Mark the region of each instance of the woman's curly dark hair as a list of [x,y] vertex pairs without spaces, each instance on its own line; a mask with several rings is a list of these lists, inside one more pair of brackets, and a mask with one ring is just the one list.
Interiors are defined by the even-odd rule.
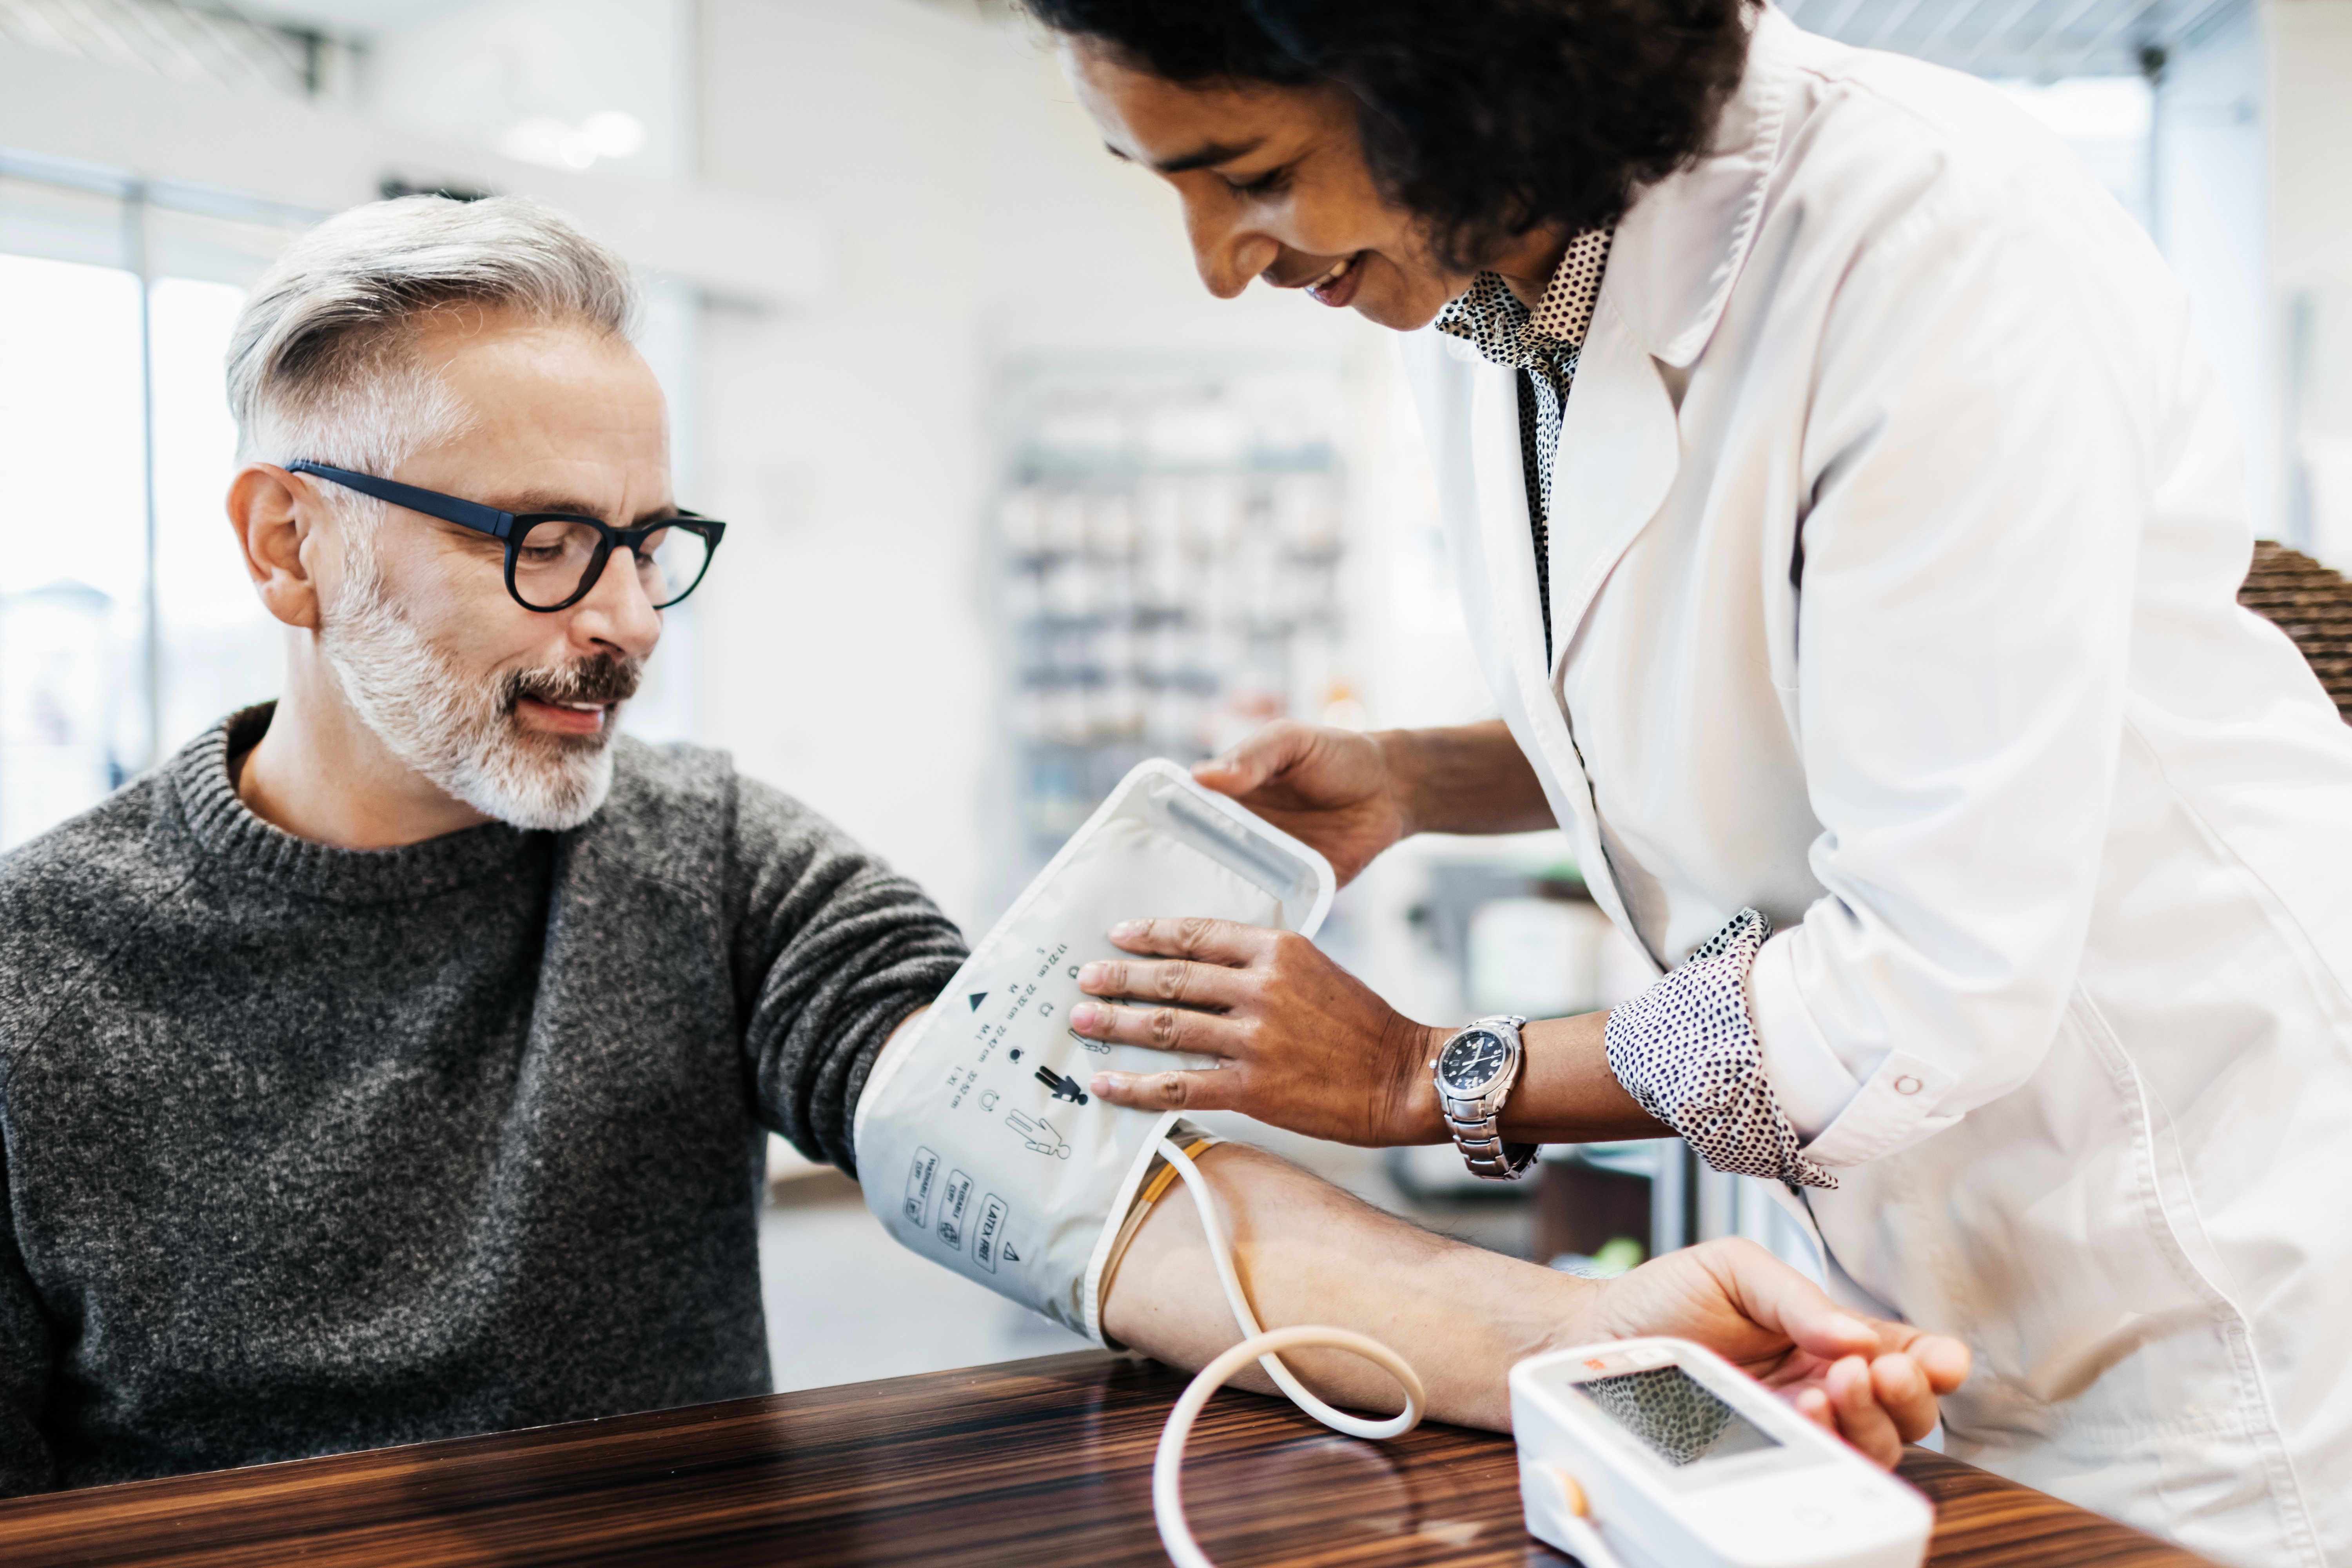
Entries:
[[1048,28],[1104,44],[1119,61],[1186,86],[1221,82],[1337,86],[1354,99],[1364,153],[1376,184],[1388,198],[1423,219],[1441,260],[1461,270],[1475,269],[1510,242],[1547,224],[1570,233],[1615,221],[1641,186],[1684,166],[1705,150],[1720,107],[1737,85],[1747,51],[1746,0],[1022,0]]

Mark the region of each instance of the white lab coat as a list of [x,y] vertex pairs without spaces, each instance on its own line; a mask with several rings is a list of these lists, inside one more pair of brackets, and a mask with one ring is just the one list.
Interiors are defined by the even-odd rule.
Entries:
[[2238,1563],[2352,1563],[2352,737],[2287,638],[2233,602],[2251,550],[2237,444],[2177,285],[2145,237],[2059,144],[1973,79],[1818,39],[1768,9],[1711,155],[1642,195],[1620,228],[1564,418],[1553,500],[1549,576],[1558,659],[1547,679],[1511,372],[1433,329],[1405,342],[1466,614],[1492,692],[1573,842],[1600,907],[1659,963],[1673,964],[1747,904],[1776,921],[1750,983],[1754,1019],[1778,1096],[1841,1186],[1807,1198],[1841,1282],[1974,1346],[1979,1371],[1945,1409],[1949,1452]]

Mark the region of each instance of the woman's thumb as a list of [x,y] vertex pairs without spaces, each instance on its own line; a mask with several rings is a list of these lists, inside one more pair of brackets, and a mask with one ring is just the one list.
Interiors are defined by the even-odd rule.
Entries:
[[1282,720],[1260,728],[1217,757],[1193,765],[1194,779],[1207,787],[1233,795],[1246,795],[1283,771],[1296,760],[1299,725]]

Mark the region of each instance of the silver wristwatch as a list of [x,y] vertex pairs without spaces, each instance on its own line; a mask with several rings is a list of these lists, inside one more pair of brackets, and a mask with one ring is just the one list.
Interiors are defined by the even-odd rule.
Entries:
[[1489,1180],[1515,1180],[1526,1172],[1536,1158],[1538,1145],[1504,1143],[1499,1126],[1499,1115],[1521,1069],[1524,1053],[1518,1028],[1528,1021],[1524,1016],[1493,1016],[1475,1020],[1450,1037],[1430,1064],[1445,1123],[1472,1173]]

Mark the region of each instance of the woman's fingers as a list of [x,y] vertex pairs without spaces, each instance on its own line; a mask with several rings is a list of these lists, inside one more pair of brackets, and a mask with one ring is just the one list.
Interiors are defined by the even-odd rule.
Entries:
[[1139,1046],[1156,1050],[1231,1058],[1243,1054],[1251,1031],[1245,1021],[1177,1006],[1135,1007],[1094,1002],[1078,1004],[1070,1013],[1070,1028],[1090,1040]]
[[[1102,960],[1082,964],[1076,979],[1080,990],[1090,996],[1133,1001],[1153,1001],[1189,1006],[1230,1007],[1254,995],[1256,988],[1240,969],[1179,960],[1160,961]],[[1082,1034],[1089,1032],[1079,1017],[1094,1005],[1081,1002],[1072,1015],[1072,1025]]]
[[1314,735],[1311,728],[1294,721],[1281,721],[1264,726],[1214,759],[1194,764],[1192,773],[1198,782],[1221,793],[1235,796],[1245,795],[1297,763],[1312,745]]
[[1148,1111],[1234,1110],[1234,1081],[1239,1075],[1230,1070],[1194,1069],[1147,1074],[1108,1072],[1095,1074],[1087,1087],[1097,1098],[1108,1103]]
[[1123,921],[1110,927],[1108,935],[1112,943],[1128,952],[1148,956],[1171,957],[1239,968],[1265,958],[1286,933],[1226,921],[1195,917],[1180,919],[1163,918]]
[[1151,1109],[1231,1109],[1310,1136],[1372,1146],[1426,1140],[1423,1122],[1436,1121],[1425,1063],[1433,1031],[1406,1019],[1298,934],[1209,919],[1137,919],[1111,927],[1110,941],[1137,958],[1097,957],[1078,966],[1079,999],[1066,1016],[1073,1031],[1087,1040],[1215,1058],[1225,1068],[1213,1085],[1164,1073],[1100,1072],[1091,1080],[1091,1092],[1110,1104]]

